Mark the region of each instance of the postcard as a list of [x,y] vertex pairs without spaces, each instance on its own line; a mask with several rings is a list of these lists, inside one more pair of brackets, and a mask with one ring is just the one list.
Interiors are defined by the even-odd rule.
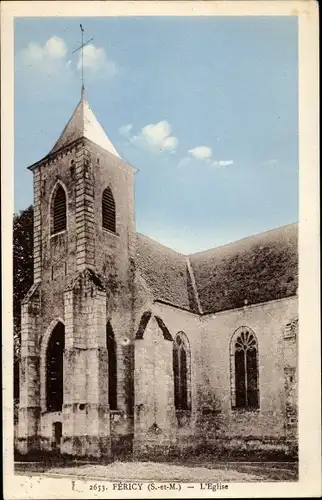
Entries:
[[104,2],[4,2],[1,7],[2,105],[3,332],[4,470],[5,498],[184,498],[301,497],[321,495],[319,248],[318,37],[318,7],[314,1]]

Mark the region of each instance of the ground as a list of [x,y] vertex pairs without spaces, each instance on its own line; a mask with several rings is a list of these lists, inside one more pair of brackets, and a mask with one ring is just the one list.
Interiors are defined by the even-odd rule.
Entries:
[[107,464],[76,462],[49,464],[45,465],[38,462],[15,462],[15,473],[21,475],[36,475],[43,474],[47,476],[71,477],[81,479],[103,479],[107,481],[142,481],[146,480],[161,481],[204,482],[231,482],[266,481],[296,481],[298,477],[297,463],[291,462],[227,462],[210,460],[192,461],[186,460],[183,464],[178,461],[169,463],[159,462],[147,462],[117,461]]

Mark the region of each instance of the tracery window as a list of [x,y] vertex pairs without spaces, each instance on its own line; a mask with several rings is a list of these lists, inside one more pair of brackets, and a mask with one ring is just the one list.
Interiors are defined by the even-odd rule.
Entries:
[[106,340],[108,355],[108,397],[109,405],[111,410],[117,410],[117,365],[116,348],[116,344],[114,334],[112,327],[108,322],[106,332]]
[[53,203],[52,213],[53,217],[52,234],[57,233],[66,229],[67,216],[66,215],[66,195],[63,186],[59,185],[54,196]]
[[178,410],[191,410],[191,359],[189,343],[186,335],[182,332],[177,334],[173,344],[173,361],[174,383],[174,390],[175,408]]
[[104,190],[102,198],[102,227],[114,233],[116,232],[116,216],[115,203],[113,195],[111,190],[109,187]]
[[233,336],[231,344],[231,359],[233,407],[238,408],[258,409],[259,405],[258,368],[258,343],[255,335],[250,329],[244,328],[240,328]]

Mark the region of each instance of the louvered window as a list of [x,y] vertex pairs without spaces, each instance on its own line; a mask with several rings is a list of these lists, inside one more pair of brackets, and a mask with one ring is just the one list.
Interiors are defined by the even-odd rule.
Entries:
[[102,227],[112,232],[116,233],[116,222],[115,203],[113,195],[110,188],[104,189],[102,200]]
[[64,189],[59,185],[54,198],[53,205],[53,234],[57,233],[66,229],[66,197]]

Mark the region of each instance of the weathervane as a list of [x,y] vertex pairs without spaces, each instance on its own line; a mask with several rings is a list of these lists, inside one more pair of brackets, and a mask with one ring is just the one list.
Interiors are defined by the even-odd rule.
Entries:
[[82,86],[82,92],[84,89],[84,73],[83,54],[83,49],[85,45],[86,45],[94,39],[92,38],[88,40],[84,43],[83,39],[84,37],[84,30],[82,26],[82,24],[80,24],[81,34],[82,38],[82,42],[80,46],[76,49],[73,52],[73,54],[77,52],[79,50],[81,50],[81,68]]

